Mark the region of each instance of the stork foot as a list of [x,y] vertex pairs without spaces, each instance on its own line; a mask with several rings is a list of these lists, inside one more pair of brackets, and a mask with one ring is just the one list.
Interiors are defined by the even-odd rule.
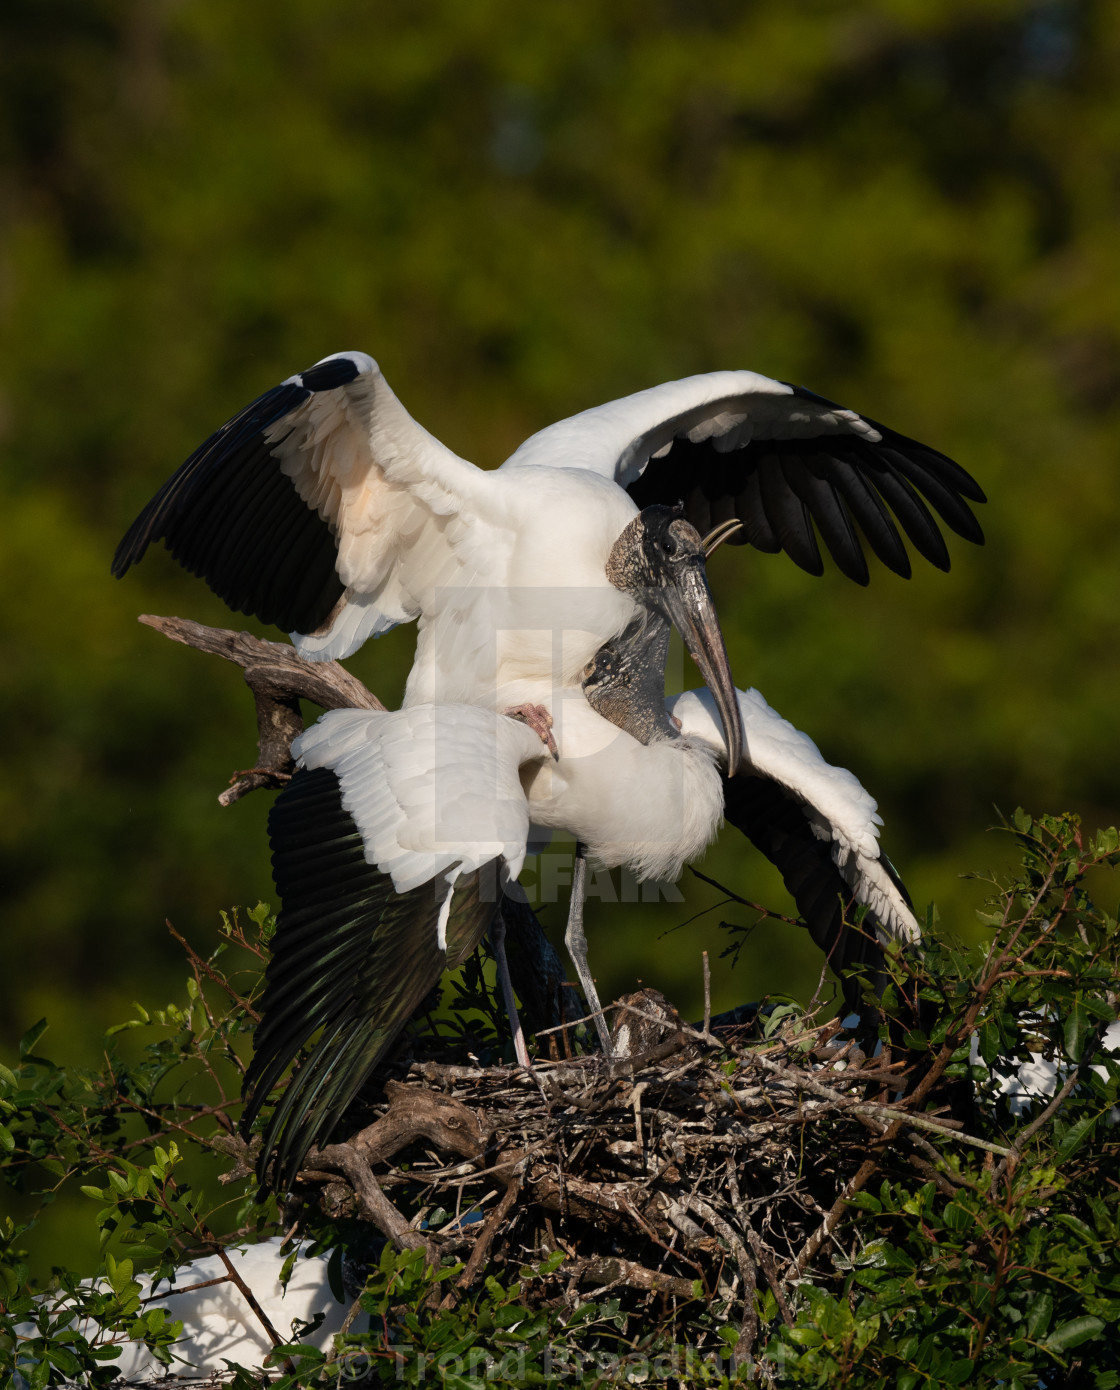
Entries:
[[558,749],[552,734],[553,719],[550,713],[544,706],[527,703],[506,708],[503,713],[507,716],[523,722],[534,731],[549,750],[555,760],[559,760]]

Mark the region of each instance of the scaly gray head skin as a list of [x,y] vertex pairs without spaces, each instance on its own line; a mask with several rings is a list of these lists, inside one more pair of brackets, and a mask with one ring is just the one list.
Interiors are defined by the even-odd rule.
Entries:
[[[605,571],[610,584],[632,595],[652,618],[654,614],[677,627],[716,701],[728,746],[729,768],[739,767],[743,745],[741,717],[727,655],[706,576],[705,544],[696,529],[683,518],[683,509],[652,504],[629,523],[613,546]],[[605,676],[612,657],[621,660],[625,675],[643,709],[642,719],[652,718],[647,708],[654,668],[638,648],[657,633],[656,627],[643,627],[641,617],[612,644],[607,644],[589,665],[589,669],[604,657],[596,698],[609,703],[616,713],[633,722],[635,717],[618,704],[624,697],[624,686]],[[661,640],[658,703],[663,701],[668,629]],[[599,710],[621,728],[628,724]]]
[[581,685],[588,702],[597,713],[632,736],[644,745],[678,737],[678,732],[667,713],[664,701],[666,663],[671,628],[667,619],[656,609],[647,609],[627,627],[621,635],[601,647],[582,672]]

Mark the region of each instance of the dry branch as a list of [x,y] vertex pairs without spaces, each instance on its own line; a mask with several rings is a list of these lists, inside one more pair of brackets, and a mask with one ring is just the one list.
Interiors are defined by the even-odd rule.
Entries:
[[238,774],[218,800],[227,806],[253,790],[283,786],[294,769],[290,751],[291,742],[304,728],[298,701],[306,698],[325,709],[344,708],[382,709],[386,708],[364,685],[336,662],[313,663],[303,660],[291,645],[262,640],[246,632],[212,628],[182,618],[141,615],[139,621],[177,642],[219,656],[240,666],[256,702],[259,754],[253,769]]

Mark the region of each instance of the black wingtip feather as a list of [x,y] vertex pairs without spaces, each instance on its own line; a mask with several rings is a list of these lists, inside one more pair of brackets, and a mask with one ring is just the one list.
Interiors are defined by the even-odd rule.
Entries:
[[442,899],[429,882],[404,894],[395,893],[390,879],[365,860],[361,832],[342,804],[339,780],[329,768],[299,771],[275,802],[269,819],[274,875],[282,901],[251,1062],[244,1081],[242,1131],[246,1137],[287,1068],[309,1043],[310,1051],[288,1080],[265,1129],[258,1169],[262,1185],[280,1190],[292,1184],[310,1146],[324,1142],[410,1017],[438,981],[446,963],[456,964],[476,946],[496,906],[478,893],[479,874],[464,874],[457,882],[447,922],[447,951],[439,947],[436,926]]
[[[742,775],[724,781],[725,817],[777,867],[813,939],[844,985],[845,1007],[850,1007],[861,991],[858,981],[848,981],[848,972],[857,964],[882,967],[882,957],[876,945],[848,923],[853,901],[852,891],[833,861],[827,841],[817,840],[798,800],[778,784],[764,777]],[[873,920],[868,913],[864,923],[870,930]]]
[[268,391],[236,415],[196,450],[149,502],[130,527],[114,554],[111,571],[119,579],[142,557],[151,543],[162,540],[178,562],[207,583],[234,611],[250,614],[289,631],[312,632],[323,626],[345,590],[335,570],[337,545],[330,525],[304,503],[272,454],[277,441],[264,438],[314,392],[345,385],[358,375],[361,367],[349,357],[334,359]]
[[353,382],[361,373],[362,367],[351,356],[340,356],[323,361],[299,374],[301,384],[312,392],[335,389]]
[[[984,503],[985,493],[967,471],[948,456],[862,416],[881,437],[879,442],[843,428],[805,438],[768,440],[761,435],[739,449],[721,453],[711,441],[676,440],[666,454],[650,461],[628,490],[639,507],[668,502],[686,491],[686,516],[700,529],[724,508],[729,497],[744,529],[731,541],[771,553],[783,548],[807,573],[821,574],[824,568],[812,528],[816,526],[840,571],[860,585],[868,583],[866,564],[857,542],[861,531],[882,563],[902,577],[910,577],[911,565],[899,528],[922,556],[939,569],[947,570],[951,561],[940,530],[921,498],[927,498],[951,530],[969,542],[983,544],[983,532],[967,503]],[[798,485],[796,467],[806,467],[816,481],[832,490],[831,498],[822,490]],[[837,409],[834,402],[796,385],[794,395]],[[776,462],[790,470],[780,485],[773,472]],[[844,533],[851,523],[854,543]]]

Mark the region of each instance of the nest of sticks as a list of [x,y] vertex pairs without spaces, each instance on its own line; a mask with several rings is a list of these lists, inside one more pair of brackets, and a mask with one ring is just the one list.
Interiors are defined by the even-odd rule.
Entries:
[[[311,1151],[288,1202],[293,1222],[310,1203],[332,1216],[367,1222],[398,1248],[423,1248],[433,1266],[451,1255],[465,1266],[443,1295],[449,1305],[485,1272],[511,1275],[563,1251],[560,1268],[525,1288],[526,1300],[566,1311],[609,1294],[635,1315],[669,1333],[683,1331],[701,1299],[741,1325],[737,1356],[750,1355],[758,1332],[755,1292],[772,1291],[779,1315],[791,1322],[790,1302],[801,1279],[827,1280],[857,1252],[846,1247],[842,1216],[849,1201],[874,1173],[917,1172],[945,1187],[948,1150],[961,1143],[996,1149],[941,1112],[913,1108],[917,1096],[899,1097],[899,1067],[885,1055],[867,1057],[832,1024],[795,1016],[778,1037],[761,1038],[758,1024],[721,1016],[704,1029],[685,1024],[663,996],[647,989],[611,1005],[616,1059],[595,1052],[536,1062],[532,1075],[512,1065],[465,1065],[426,1054],[447,1053],[447,1039],[436,1030],[407,1039],[397,1078],[384,1081],[379,1100],[360,1099],[368,1121],[347,1141]],[[250,1172],[255,1146],[240,1148],[231,1178]]]

